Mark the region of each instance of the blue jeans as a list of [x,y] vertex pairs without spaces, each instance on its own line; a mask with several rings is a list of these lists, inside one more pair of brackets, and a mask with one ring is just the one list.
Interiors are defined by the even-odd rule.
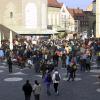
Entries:
[[50,95],[51,94],[50,91],[50,85],[52,84],[48,83],[47,86],[47,94]]

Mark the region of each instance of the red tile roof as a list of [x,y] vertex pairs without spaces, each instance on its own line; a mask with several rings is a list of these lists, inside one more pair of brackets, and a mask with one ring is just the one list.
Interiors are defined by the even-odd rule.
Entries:
[[76,8],[78,9],[67,8],[67,9],[69,12],[73,17],[78,16],[84,16],[84,13],[82,9]]
[[48,0],[48,7],[61,8],[63,4],[64,3],[60,3],[56,0]]

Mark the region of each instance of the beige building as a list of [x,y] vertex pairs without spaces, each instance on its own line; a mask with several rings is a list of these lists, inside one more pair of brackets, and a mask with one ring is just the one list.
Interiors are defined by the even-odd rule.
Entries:
[[96,37],[99,38],[100,38],[100,9],[99,11],[100,7],[100,0],[96,0]]
[[26,35],[33,34],[41,34],[45,33],[45,30],[47,30],[47,0],[1,0],[0,3],[0,48],[1,46],[1,41],[2,39],[6,39],[8,40],[9,38],[10,44],[10,49],[14,48],[13,47],[13,39],[16,35],[17,34],[22,34]]
[[96,25],[96,37],[99,38],[100,38],[100,9],[99,11],[100,7],[100,0],[93,0],[92,5],[92,10],[95,15],[96,13],[96,23],[95,21]]
[[66,8],[63,4],[62,10],[61,8],[61,13],[63,17],[62,17],[64,21],[63,20],[64,24],[65,25],[61,25],[64,27],[68,34],[72,34],[74,36],[77,34],[78,37],[80,34],[80,33],[86,32],[88,27],[88,20],[86,16],[85,15],[83,10],[78,8],[77,9],[73,8],[67,8],[69,7]]
[[86,9],[86,11],[93,11],[93,3],[92,3],[89,5],[88,6]]
[[75,21],[73,16],[71,12],[71,9],[65,7],[67,6],[63,5],[63,7],[61,9],[61,13],[62,25],[61,25],[64,30],[68,32],[75,32]]
[[47,0],[1,0],[0,3],[0,24],[4,25],[5,26],[10,29],[14,30],[16,33],[23,34],[31,34],[33,31],[33,33],[37,33],[37,35],[40,31],[41,33],[41,29],[46,29],[47,25]]
[[51,29],[56,31],[60,28],[61,24],[60,13],[61,8],[63,4],[58,2],[57,0],[48,0],[48,29]]
[[94,1],[86,8],[86,11],[92,11],[95,15],[96,11],[96,0],[92,0]]

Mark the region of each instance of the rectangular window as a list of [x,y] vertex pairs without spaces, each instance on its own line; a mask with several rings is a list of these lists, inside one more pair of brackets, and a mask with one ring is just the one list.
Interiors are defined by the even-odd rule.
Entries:
[[10,12],[10,18],[13,18],[13,12]]

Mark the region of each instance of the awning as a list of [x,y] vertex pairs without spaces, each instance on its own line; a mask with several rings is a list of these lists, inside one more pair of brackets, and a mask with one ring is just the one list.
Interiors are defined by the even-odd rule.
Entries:
[[50,30],[46,29],[48,30],[44,30],[43,29],[42,34],[50,34],[51,35],[59,33],[60,32],[58,32],[55,30]]
[[60,33],[54,30],[42,29],[40,30],[32,30],[22,31],[18,31],[20,32],[17,31],[20,35],[53,35],[58,33]]

